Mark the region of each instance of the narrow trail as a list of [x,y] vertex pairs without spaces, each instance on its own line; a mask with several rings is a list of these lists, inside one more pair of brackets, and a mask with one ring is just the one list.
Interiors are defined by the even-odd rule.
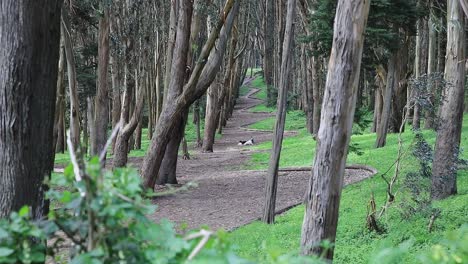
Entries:
[[[261,216],[263,205],[265,171],[259,171],[243,170],[253,154],[259,151],[246,146],[237,146],[238,141],[254,137],[256,144],[272,140],[272,132],[246,129],[248,125],[275,115],[271,113],[258,113],[249,111],[249,109],[264,102],[252,96],[260,90],[252,88],[248,94],[238,99],[232,116],[223,130],[223,135],[221,139],[216,140],[213,153],[203,153],[199,149],[191,150],[191,160],[178,160],[178,180],[182,185],[191,182],[196,182],[198,186],[190,190],[155,198],[153,202],[158,205],[157,210],[151,217],[156,221],[166,218],[177,224],[185,224],[191,229],[206,225],[213,229],[220,229],[231,230],[256,220]],[[310,174],[310,169],[303,169],[280,171],[279,176],[276,208],[279,212],[298,204],[303,200]],[[372,176],[373,172],[360,168],[346,169],[345,184],[353,183]],[[142,159],[130,159],[131,163],[138,164]],[[284,136],[290,136],[297,133],[288,131]],[[245,81],[246,86],[253,79]]]

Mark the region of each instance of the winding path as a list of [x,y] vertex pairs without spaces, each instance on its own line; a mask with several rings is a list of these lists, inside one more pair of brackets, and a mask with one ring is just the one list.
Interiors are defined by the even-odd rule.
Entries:
[[[260,90],[252,88],[248,94],[239,98],[233,114],[223,131],[223,138],[216,140],[213,153],[203,153],[199,150],[191,150],[191,160],[178,160],[178,182],[184,184],[195,181],[197,187],[173,194],[155,198],[153,202],[159,206],[156,211],[151,217],[156,221],[166,218],[177,224],[185,224],[191,229],[206,225],[213,229],[220,229],[231,230],[256,220],[261,216],[263,204],[263,192],[265,171],[257,171],[243,170],[253,153],[257,151],[245,146],[237,146],[238,141],[254,137],[256,143],[271,141],[273,132],[253,130],[244,128],[246,126],[272,116],[272,113],[261,113],[249,112],[250,108],[262,103],[262,101],[252,96]],[[281,170],[279,174],[277,201],[276,206],[279,213],[301,202],[305,193],[311,170],[304,168]],[[372,169],[364,169],[359,167],[346,169],[345,184],[356,182],[373,175]],[[296,132],[286,132],[284,136],[291,136]],[[131,159],[130,162],[139,163],[139,159]]]

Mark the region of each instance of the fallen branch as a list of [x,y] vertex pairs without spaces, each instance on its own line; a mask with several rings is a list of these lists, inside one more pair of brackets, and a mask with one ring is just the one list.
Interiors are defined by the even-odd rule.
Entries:
[[194,248],[190,254],[187,259],[189,261],[193,260],[194,257],[199,254],[199,253],[203,248],[205,246],[209,239],[213,234],[213,232],[211,231],[205,230],[203,229],[198,232],[193,234],[188,235],[185,239],[186,241],[195,239],[201,237],[203,237],[202,238],[195,248]]

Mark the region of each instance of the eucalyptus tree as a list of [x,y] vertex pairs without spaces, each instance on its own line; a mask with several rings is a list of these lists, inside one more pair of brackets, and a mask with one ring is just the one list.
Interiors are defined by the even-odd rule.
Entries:
[[[218,71],[224,55],[227,40],[230,34],[233,24],[234,19],[238,13],[240,1],[232,0],[227,0],[225,5],[210,34],[190,75],[186,77],[186,67],[188,47],[190,32],[190,25],[191,11],[193,7],[191,2],[187,3],[181,2],[179,6],[179,19],[171,73],[171,80],[168,88],[167,101],[172,103],[164,104],[160,118],[149,148],[141,169],[141,173],[144,180],[145,187],[150,188],[154,188],[171,134],[193,102],[203,95],[213,81]],[[217,49],[213,47],[217,41]]]
[[60,34],[60,23],[62,0],[27,1],[3,0],[0,12],[0,99],[0,154],[0,217],[7,217],[11,212],[19,210],[23,205],[30,205],[33,219],[39,219],[48,214],[48,203],[43,195],[45,190],[44,179],[50,175],[53,168],[53,159],[54,155],[53,136],[54,117],[58,69]]
[[326,249],[319,246],[324,239],[335,241],[340,199],[343,183],[345,164],[351,132],[356,101],[365,31],[370,4],[370,0],[339,0],[336,10],[332,48],[325,89],[325,93],[321,119],[321,124],[317,139],[317,144],[314,164],[306,198],[306,210],[302,230],[302,253],[322,255],[329,259],[333,259],[333,249]]
[[447,83],[441,108],[440,118],[437,131],[437,135],[434,153],[432,184],[431,187],[431,197],[434,199],[442,199],[457,193],[457,167],[460,144],[462,125],[465,82],[465,67],[466,61],[465,48],[465,32],[464,27],[466,18],[464,15],[462,7],[458,0],[450,0],[447,4],[447,49],[445,69],[445,74],[444,78]]

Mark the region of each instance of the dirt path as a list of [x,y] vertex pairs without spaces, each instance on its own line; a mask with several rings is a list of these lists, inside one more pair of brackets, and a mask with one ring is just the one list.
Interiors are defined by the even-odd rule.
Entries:
[[[213,153],[203,153],[198,150],[191,150],[191,160],[178,160],[178,179],[181,184],[196,182],[198,186],[190,190],[157,198],[153,202],[159,206],[152,218],[157,221],[164,218],[168,219],[178,224],[186,224],[190,228],[197,228],[203,225],[207,225],[213,229],[223,228],[227,230],[231,230],[261,217],[263,203],[264,171],[250,171],[242,169],[255,151],[248,147],[236,145],[239,140],[247,140],[253,136],[256,144],[267,141],[271,141],[272,132],[248,130],[243,127],[272,116],[272,113],[259,113],[249,112],[250,108],[262,103],[262,101],[253,97],[258,90],[252,89],[247,95],[239,98],[232,116],[224,129],[222,139],[216,140]],[[307,169],[306,171],[286,171],[280,172],[277,199],[277,210],[281,211],[301,202],[305,192],[310,173]],[[371,176],[372,172],[367,169],[346,169],[345,184],[356,182]],[[292,136],[295,132],[286,132],[284,136]],[[139,159],[131,159],[131,162],[139,163]]]

